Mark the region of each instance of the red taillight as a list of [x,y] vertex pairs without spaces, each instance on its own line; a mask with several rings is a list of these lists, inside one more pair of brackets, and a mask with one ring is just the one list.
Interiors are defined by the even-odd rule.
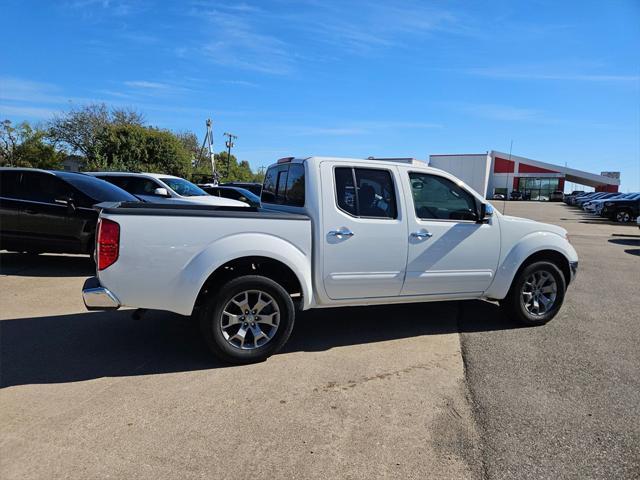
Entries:
[[120,228],[118,223],[107,219],[100,219],[98,226],[97,257],[98,270],[103,270],[105,269],[117,261],[119,253],[119,242]]

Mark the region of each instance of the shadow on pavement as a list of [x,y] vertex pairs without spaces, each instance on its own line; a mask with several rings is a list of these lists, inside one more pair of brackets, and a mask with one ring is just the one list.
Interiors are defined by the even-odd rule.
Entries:
[[624,249],[625,253],[632,254],[630,255],[640,256],[640,249]]
[[640,248],[640,239],[622,238],[617,238],[613,239],[609,239],[608,241],[615,244],[619,245],[630,246],[639,246]]
[[[0,322],[0,385],[4,387],[28,384],[73,382],[97,378],[154,374],[218,368],[227,366],[212,357],[201,339],[197,323],[188,318],[166,312],[150,311],[140,320],[131,319],[131,311],[94,312],[57,316],[5,320]],[[511,329],[516,326],[503,316],[496,305],[480,301],[411,304],[392,306],[314,310],[299,314],[293,334],[282,353],[298,351],[324,351],[335,347],[384,341],[418,336]]]
[[37,277],[66,277],[89,276],[95,274],[95,265],[88,255],[40,255],[23,253],[5,252],[0,252],[0,275],[26,276]]

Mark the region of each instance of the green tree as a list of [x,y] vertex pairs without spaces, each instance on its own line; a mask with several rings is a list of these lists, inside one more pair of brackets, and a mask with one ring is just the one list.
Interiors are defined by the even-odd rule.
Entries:
[[65,153],[58,150],[50,143],[46,141],[46,132],[40,129],[31,127],[28,122],[23,122],[14,127],[11,121],[5,119],[0,126],[0,166],[29,167],[33,168],[54,169],[59,169],[65,157]]
[[141,171],[163,173],[184,177],[188,177],[192,171],[191,156],[177,137],[171,131],[137,125],[109,125],[101,131],[95,143],[95,152],[94,159],[87,162],[87,168],[91,170],[106,170]]
[[[248,161],[244,160],[239,162],[233,154],[228,158],[228,153],[223,151],[214,155],[216,165],[216,169],[219,173],[221,182],[257,182],[261,183],[263,179],[263,175],[252,171]],[[210,174],[210,167],[208,172]],[[229,162],[226,161],[230,158]]]
[[63,145],[72,153],[84,156],[90,164],[97,160],[98,144],[105,130],[111,126],[126,126],[130,125],[141,126],[145,123],[143,115],[133,110],[126,109],[110,108],[102,104],[91,104],[78,107],[56,116],[48,124],[48,136],[54,143]]
[[199,141],[195,133],[188,131],[174,133],[183,146],[189,153],[191,156],[192,164],[194,172],[209,173],[210,175],[210,159],[206,150]]

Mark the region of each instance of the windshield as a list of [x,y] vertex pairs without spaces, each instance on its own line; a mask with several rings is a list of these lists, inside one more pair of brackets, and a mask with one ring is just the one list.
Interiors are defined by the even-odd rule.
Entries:
[[260,197],[256,195],[252,192],[246,189],[242,188],[237,188],[237,191],[242,194],[241,195],[245,197],[252,202],[256,203],[260,203]]
[[134,202],[139,202],[137,198],[120,188],[110,183],[87,175],[79,174],[68,174],[61,177],[66,181],[92,199],[100,201],[110,201],[123,202],[127,201]]
[[174,191],[178,194],[182,196],[205,196],[209,194],[203,190],[192,183],[184,179],[180,178],[173,178],[165,177],[159,179],[170,187]]

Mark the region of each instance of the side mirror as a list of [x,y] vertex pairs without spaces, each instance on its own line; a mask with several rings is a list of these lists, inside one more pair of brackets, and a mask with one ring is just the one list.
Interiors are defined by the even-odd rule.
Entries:
[[492,217],[494,213],[494,209],[492,205],[484,202],[480,204],[480,213],[478,222],[480,223],[484,223],[488,222],[491,217]]
[[169,197],[170,196],[168,190],[165,188],[161,187],[154,189],[154,195],[159,196],[165,197]]

